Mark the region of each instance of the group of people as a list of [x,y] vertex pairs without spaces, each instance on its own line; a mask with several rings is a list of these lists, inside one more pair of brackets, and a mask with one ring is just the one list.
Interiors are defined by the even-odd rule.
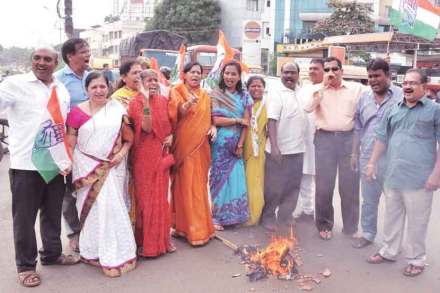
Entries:
[[[392,85],[388,63],[378,57],[367,65],[369,89],[358,83],[344,81],[341,61],[334,57],[311,60],[309,67],[310,84],[299,86],[300,67],[294,62],[282,65],[280,82],[266,89],[266,80],[260,76],[251,76],[244,84],[240,62],[230,61],[222,67],[218,88],[207,91],[201,87],[203,66],[196,62],[185,64],[183,71],[183,81],[165,90],[160,83],[160,72],[142,68],[138,61],[130,61],[120,66],[120,77],[114,93],[106,71],[88,71],[90,52],[87,42],[81,39],[69,39],[60,50],[66,66],[54,74],[59,55],[51,48],[39,48],[32,53],[32,72],[7,78],[0,86],[0,110],[7,110],[10,129],[10,173],[15,251],[19,282],[26,287],[39,286],[42,277],[36,272],[37,247],[34,228],[37,212],[40,211],[40,229],[43,247],[39,252],[42,265],[72,265],[80,261],[101,268],[108,277],[116,277],[135,269],[137,257],[154,257],[177,250],[169,236],[184,237],[192,246],[204,245],[219,231],[228,226],[261,224],[266,229],[274,232],[299,220],[314,220],[320,239],[329,240],[333,237],[334,212],[332,203],[336,178],[338,182],[344,233],[353,237],[353,247],[361,248],[373,243],[377,232],[378,205],[381,194],[385,194],[384,246],[367,261],[375,264],[395,260],[399,252],[406,220],[408,266],[404,270],[405,275],[414,276],[423,272],[426,257],[425,241],[434,190],[440,186],[440,157],[437,153],[437,143],[440,139],[440,107],[425,97],[426,75],[420,70],[410,69],[405,76],[402,89]],[[43,180],[32,161],[34,140],[50,97],[54,91],[66,126],[65,141],[73,163],[48,183]],[[80,256],[63,254],[61,243],[61,213],[65,219],[71,246]],[[363,233],[358,233],[360,208],[359,185],[362,192],[361,225]]]

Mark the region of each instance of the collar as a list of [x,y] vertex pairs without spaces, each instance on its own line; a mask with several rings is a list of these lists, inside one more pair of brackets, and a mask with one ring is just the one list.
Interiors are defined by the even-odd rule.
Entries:
[[[24,75],[26,80],[26,81],[31,82],[39,82],[45,85],[44,83],[37,78],[33,71],[30,71]],[[52,77],[53,79],[50,85],[47,87],[52,87],[57,84],[58,81],[57,80],[53,74]]]
[[282,88],[280,88],[284,91],[293,92],[297,92],[295,91],[299,90],[299,85],[297,84],[294,90],[291,89],[286,87],[281,81]]
[[[426,96],[426,95],[424,96],[420,99],[417,101],[416,106],[419,104],[423,106],[426,106],[430,101]],[[401,100],[398,103],[398,105],[399,107],[406,106],[405,102],[404,102],[405,100],[404,95]]]
[[[71,68],[70,68],[71,67],[66,64],[62,70],[64,75],[73,75],[79,79],[81,79]],[[83,78],[82,79],[86,79],[85,78],[87,75],[88,71],[86,69],[83,74]]]

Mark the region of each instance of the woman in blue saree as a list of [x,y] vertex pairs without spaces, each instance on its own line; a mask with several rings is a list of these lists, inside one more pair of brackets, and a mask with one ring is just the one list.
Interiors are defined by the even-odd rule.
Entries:
[[213,124],[218,128],[217,137],[212,146],[212,163],[210,175],[210,190],[212,202],[212,214],[214,226],[216,230],[224,230],[223,226],[233,225],[247,222],[249,216],[248,199],[244,164],[242,155],[244,142],[250,117],[250,111],[253,103],[251,97],[243,90],[243,86],[241,80],[241,65],[235,61],[231,61],[226,63],[221,72],[219,88],[211,92]]

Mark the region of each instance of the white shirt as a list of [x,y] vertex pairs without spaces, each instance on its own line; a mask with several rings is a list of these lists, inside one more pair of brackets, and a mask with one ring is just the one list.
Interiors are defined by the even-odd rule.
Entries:
[[34,142],[47,107],[51,92],[55,85],[62,114],[65,120],[69,109],[70,99],[69,94],[63,84],[54,78],[53,82],[49,87],[37,79],[33,72],[30,72],[25,74],[15,75],[8,78],[0,84],[0,112],[6,110],[9,127],[8,133],[10,157],[10,168],[24,170],[36,170],[31,159]]
[[[279,85],[268,91],[267,104],[267,113],[268,119],[272,119],[277,121],[277,143],[282,155],[302,153],[305,151],[305,129],[307,121],[307,117],[304,111],[302,102],[297,95],[297,90],[290,90],[281,83]],[[266,147],[266,151],[270,153],[270,140],[267,140]]]
[[[305,130],[305,148],[303,168],[303,174],[315,175],[315,155],[314,136],[315,132],[314,113],[313,112],[309,113],[306,113],[307,119]],[[316,90],[316,87],[321,85],[315,85],[309,84],[304,86],[299,90],[298,95],[302,101],[303,105],[307,105],[313,94]]]

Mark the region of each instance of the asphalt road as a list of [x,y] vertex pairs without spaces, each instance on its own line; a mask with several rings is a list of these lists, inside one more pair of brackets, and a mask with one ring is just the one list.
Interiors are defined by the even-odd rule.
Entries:
[[[174,240],[178,249],[176,253],[153,259],[139,261],[137,269],[117,279],[109,279],[102,274],[99,269],[82,264],[70,267],[37,267],[42,274],[42,285],[34,289],[23,288],[17,282],[14,259],[11,208],[11,197],[7,172],[8,157],[0,165],[0,293],[19,292],[78,292],[82,293],[115,292],[195,293],[264,292],[302,292],[295,281],[282,281],[271,278],[251,283],[245,275],[245,270],[238,257],[233,255],[232,251],[219,241],[214,240],[204,247],[192,248],[179,238]],[[366,263],[365,259],[376,250],[378,246],[371,246],[362,250],[351,249],[351,240],[340,232],[341,226],[339,208],[339,199],[335,196],[336,214],[337,221],[334,238],[330,241],[320,240],[312,223],[300,223],[295,226],[304,264],[299,267],[300,272],[316,274],[328,267],[333,274],[327,279],[322,278],[321,284],[315,286],[312,292],[338,293],[343,292],[370,293],[435,293],[440,292],[440,227],[440,202],[437,194],[435,198],[427,240],[428,260],[429,265],[421,276],[414,278],[403,277],[402,270],[405,265],[403,256],[394,264],[373,265]],[[223,236],[238,244],[266,244],[270,238],[261,227],[233,229],[223,232]],[[377,241],[379,244],[382,236],[380,231]],[[242,274],[236,278],[232,276]],[[380,210],[383,212],[383,203]]]

